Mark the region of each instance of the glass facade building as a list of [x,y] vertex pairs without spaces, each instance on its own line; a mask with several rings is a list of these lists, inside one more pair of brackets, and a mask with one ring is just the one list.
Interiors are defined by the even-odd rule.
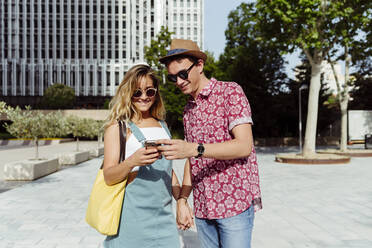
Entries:
[[162,26],[167,26],[171,32],[176,32],[172,37],[192,39],[203,49],[204,4],[202,0],[64,0],[0,0],[0,96],[42,96],[45,89],[53,83],[62,83],[74,88],[76,96],[112,96],[126,71],[133,65],[144,62],[144,46],[149,46],[151,41],[160,30]]

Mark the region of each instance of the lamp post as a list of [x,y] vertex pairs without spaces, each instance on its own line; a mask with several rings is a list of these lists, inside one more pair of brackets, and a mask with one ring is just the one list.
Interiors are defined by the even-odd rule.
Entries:
[[304,84],[299,87],[299,145],[300,155],[302,152],[302,113],[301,109],[302,111],[301,102],[302,104],[301,99],[301,91],[305,89],[308,89],[308,86],[305,84]]

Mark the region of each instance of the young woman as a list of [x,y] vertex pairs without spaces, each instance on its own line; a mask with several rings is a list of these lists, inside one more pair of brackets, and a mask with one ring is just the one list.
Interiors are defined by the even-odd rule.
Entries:
[[[177,200],[179,193],[179,186],[177,178],[172,169],[171,161],[159,156],[161,155],[155,147],[144,147],[145,140],[169,139],[170,135],[164,121],[165,110],[158,89],[159,81],[149,66],[145,65],[136,65],[127,72],[110,104],[110,113],[104,136],[104,164],[103,169],[105,181],[109,186],[122,181],[128,177],[120,223],[117,235],[107,237],[103,244],[105,248],[141,248],[150,247],[175,248],[179,247],[178,231],[171,207],[171,194]],[[117,120],[125,120],[127,127],[126,152],[124,161],[118,163],[120,154],[119,127]]]

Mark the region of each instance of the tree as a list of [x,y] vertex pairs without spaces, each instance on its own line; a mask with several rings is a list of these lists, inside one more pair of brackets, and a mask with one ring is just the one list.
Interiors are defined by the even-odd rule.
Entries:
[[40,138],[47,138],[60,137],[66,135],[67,131],[65,119],[61,112],[51,112],[47,114],[44,114],[40,111],[31,110],[31,109],[28,105],[25,110],[21,110],[18,106],[14,108],[5,105],[5,103],[0,103],[0,113],[2,112],[6,114],[8,118],[13,123],[9,124],[5,124],[6,130],[12,135],[18,138],[27,139],[33,139],[35,143],[35,159],[39,159],[39,155],[38,151]]
[[162,95],[167,113],[166,117],[166,121],[174,136],[179,137],[183,137],[183,118],[182,120],[183,113],[183,109],[186,103],[187,98],[174,84],[166,79],[167,72],[165,66],[159,62],[159,59],[167,54],[167,48],[170,46],[172,33],[168,31],[168,28],[162,27],[160,32],[157,34],[156,39],[152,40],[150,46],[145,48],[145,59],[148,64],[157,71],[158,75],[162,82],[159,87],[161,95]]
[[[322,133],[324,133],[329,130],[330,125],[333,125],[335,120],[339,114],[339,110],[336,104],[329,103],[330,99],[332,99],[333,95],[329,87],[322,79],[320,88],[318,104],[319,106],[319,114],[317,128],[317,137]],[[296,79],[290,81],[289,88],[294,98],[293,106],[299,105],[298,101],[299,87],[302,85],[310,85],[311,75],[311,66],[305,55],[301,54],[302,63],[295,68],[296,75]],[[307,109],[308,96],[305,94],[303,94],[302,103],[303,109]],[[306,113],[304,110],[305,114],[302,118],[306,120]]]
[[253,18],[254,8],[254,4],[242,3],[239,7],[230,13],[228,19],[228,27],[225,32],[226,40],[226,46],[224,52],[220,57],[218,62],[220,77],[218,79],[226,81],[234,81],[240,84],[245,92],[248,98],[253,111],[253,119],[255,124],[253,129],[255,137],[282,137],[290,134],[287,123],[289,118],[286,118],[289,111],[283,111],[284,105],[289,96],[286,90],[286,85],[289,81],[284,73],[284,61],[280,53],[273,47],[262,42],[258,42],[254,32],[253,33],[256,22]]
[[76,99],[74,89],[68,86],[63,84],[55,83],[46,89],[42,98],[41,103],[42,107],[48,109],[65,109],[72,108]]
[[[347,112],[351,89],[355,80],[355,77],[350,77],[350,69],[352,61],[350,50],[352,48],[360,45],[357,39],[359,33],[370,21],[368,12],[368,6],[360,6],[359,7],[360,1],[347,1],[346,3],[342,4],[343,10],[339,11],[339,25],[337,25],[334,31],[338,36],[343,38],[338,43],[341,48],[337,46],[331,48],[327,54],[327,61],[331,66],[336,83],[337,88],[336,99],[340,107],[341,113],[341,126],[340,151],[347,151]],[[336,72],[334,65],[338,62],[337,61],[343,59],[345,63],[344,70],[345,72],[343,81]],[[366,57],[367,50],[353,49],[353,55],[359,57]],[[340,52],[340,48],[342,51],[340,56],[335,56]],[[370,3],[369,7],[372,7]]]
[[104,125],[105,121],[101,120],[92,120],[92,122],[90,124],[92,129],[92,133],[96,135],[94,136],[97,136],[97,148],[100,148],[104,133]]
[[[274,0],[268,1],[262,0],[258,0],[256,4],[256,10],[254,17],[258,24],[255,30],[260,37],[261,42],[269,42],[283,52],[292,52],[296,49],[301,49],[306,55],[311,65],[311,78],[309,94],[307,117],[303,155],[305,157],[310,157],[315,154],[315,148],[318,108],[318,104],[320,85],[322,63],[327,57],[336,47],[344,44],[343,39],[350,39],[347,44],[353,44],[353,35],[357,34],[361,24],[365,22],[367,14],[354,16],[352,12],[361,13],[364,9],[368,14],[370,10],[370,1],[364,0],[331,1],[323,0],[308,0],[304,1],[286,0]],[[345,26],[345,22],[342,16],[350,16],[348,25]],[[353,27],[351,35],[347,34],[349,27]]]
[[207,59],[204,66],[204,74],[205,74],[207,78],[209,78],[213,77],[218,79],[225,78],[226,78],[225,73],[225,72],[221,70],[218,59],[217,62],[214,57],[213,53],[209,52],[210,51],[205,51],[206,56],[207,54]]
[[96,121],[92,119],[88,118],[82,118],[72,115],[71,115],[66,118],[69,132],[75,139],[76,137],[76,151],[79,151],[79,138],[85,137],[86,138],[93,138],[98,135],[97,130]]

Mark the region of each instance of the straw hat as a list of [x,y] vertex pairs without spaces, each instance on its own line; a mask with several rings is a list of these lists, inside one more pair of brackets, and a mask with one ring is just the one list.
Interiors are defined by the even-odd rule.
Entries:
[[194,42],[190,40],[178,39],[173,39],[171,42],[170,50],[168,51],[167,55],[159,59],[160,62],[163,63],[169,58],[174,56],[181,55],[189,55],[202,60],[206,61],[207,57],[206,53],[201,52],[197,44]]

